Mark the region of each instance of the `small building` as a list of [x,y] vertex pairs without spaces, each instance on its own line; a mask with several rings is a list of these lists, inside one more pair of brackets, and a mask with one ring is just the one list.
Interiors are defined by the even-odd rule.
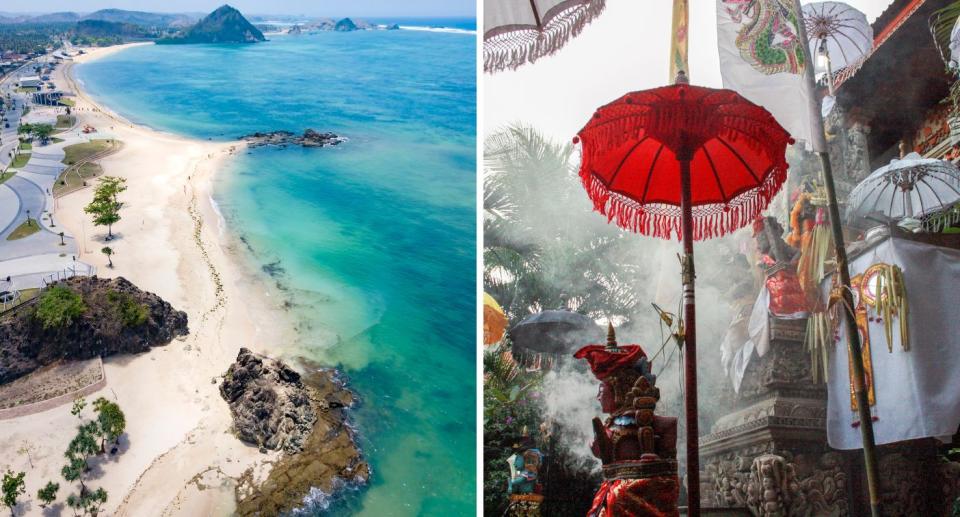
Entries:
[[40,92],[32,94],[32,99],[35,104],[39,105],[56,106],[60,106],[60,101],[63,96],[63,92],[59,91],[48,91],[44,92]]
[[19,80],[19,86],[22,88],[40,88],[43,86],[43,82],[40,77],[36,76],[29,76],[23,77]]

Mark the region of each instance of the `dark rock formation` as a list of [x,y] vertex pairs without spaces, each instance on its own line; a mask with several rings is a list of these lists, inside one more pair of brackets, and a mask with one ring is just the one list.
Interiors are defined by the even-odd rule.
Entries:
[[349,18],[345,18],[338,21],[334,26],[333,30],[343,32],[360,30],[358,26],[354,21]]
[[229,403],[234,419],[234,429],[241,440],[265,449],[278,450],[294,453],[302,450],[305,439],[310,432],[316,420],[316,415],[310,401],[310,396],[298,373],[280,361],[256,354],[245,348],[241,348],[235,363],[230,366],[220,387],[221,396]]
[[321,147],[334,146],[346,141],[347,139],[330,132],[318,132],[312,129],[308,129],[301,135],[297,135],[289,131],[275,131],[266,133],[258,132],[241,137],[241,139],[246,141],[251,148],[265,146],[275,146],[300,145],[304,147]]
[[236,9],[228,5],[223,5],[191,27],[179,32],[172,37],[158,40],[157,44],[217,43],[253,43],[267,40],[261,31],[254,26]]
[[55,284],[79,295],[85,308],[81,314],[65,324],[47,328],[36,315],[39,303],[16,310],[0,319],[0,383],[6,383],[59,360],[85,359],[122,353],[142,353],[153,347],[167,344],[174,338],[188,334],[186,313],[176,310],[168,303],[155,294],[140,290],[125,278],[105,279],[94,277],[76,277]]
[[[329,494],[346,484],[355,485],[364,484],[369,480],[370,471],[355,441],[354,432],[349,424],[348,411],[355,403],[355,398],[335,369],[320,368],[315,365],[305,365],[311,373],[296,378],[305,391],[315,417],[312,427],[302,444],[299,452],[284,455],[275,463],[266,480],[259,487],[252,483],[252,471],[245,474],[237,488],[237,513],[242,516],[263,515],[282,515],[303,505],[304,498],[315,488]],[[242,349],[232,369],[243,363],[249,365],[246,370],[263,370],[265,364],[269,364],[267,377],[279,377],[281,371],[292,371],[281,362],[265,358]],[[251,366],[258,361],[261,366]],[[273,381],[273,385],[284,384]]]
[[400,28],[398,24],[394,23],[387,26],[386,25],[386,30],[399,30]]

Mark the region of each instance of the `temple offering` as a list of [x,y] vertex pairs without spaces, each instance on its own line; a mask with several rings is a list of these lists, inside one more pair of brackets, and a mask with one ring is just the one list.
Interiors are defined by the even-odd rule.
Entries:
[[529,435],[528,431],[525,427],[520,441],[513,446],[514,452],[507,460],[510,470],[510,476],[507,489],[510,503],[506,514],[511,517],[537,517],[541,515],[540,509],[544,498],[542,494],[542,486],[540,482],[540,470],[543,464],[544,456]]
[[[868,396],[877,445],[928,437],[951,437],[960,423],[960,393],[955,388],[960,369],[960,319],[943,316],[960,302],[955,280],[960,274],[960,251],[881,232],[864,242],[860,248],[851,252],[850,269],[858,327],[860,332]],[[845,326],[834,324],[834,346],[829,348],[827,433],[830,446],[839,449],[854,449],[862,447],[855,398],[851,396],[850,355],[846,343]],[[825,294],[829,289],[828,279],[824,287]],[[832,298],[838,298],[834,288]]]

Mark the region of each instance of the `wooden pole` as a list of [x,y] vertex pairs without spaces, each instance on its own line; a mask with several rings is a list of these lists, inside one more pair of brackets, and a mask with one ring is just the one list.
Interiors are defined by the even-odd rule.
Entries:
[[684,252],[682,262],[683,299],[684,309],[684,375],[686,435],[688,516],[700,516],[699,455],[696,342],[695,289],[695,278],[693,245],[690,163],[690,156],[678,156],[680,162],[681,182],[682,238]]
[[[837,271],[840,276],[845,324],[848,344],[850,351],[854,390],[857,403],[871,511],[873,517],[880,517],[880,509],[875,441],[865,379],[865,375],[859,331],[855,317],[848,262],[842,230],[830,157],[827,151],[821,107],[816,95],[816,91],[812,57],[805,29],[804,23],[799,23],[798,28],[806,60],[805,73],[810,95],[810,111],[811,121],[816,125],[812,130],[812,136],[815,141],[811,143],[820,160],[827,194],[831,228],[837,256]],[[803,13],[798,0],[795,4],[798,13]]]

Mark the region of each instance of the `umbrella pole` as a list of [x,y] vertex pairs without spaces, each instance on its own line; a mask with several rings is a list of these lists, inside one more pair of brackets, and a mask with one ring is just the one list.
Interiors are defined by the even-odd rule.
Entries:
[[[816,87],[813,66],[804,66],[805,79],[810,92],[809,101],[810,119],[815,124],[811,137],[813,146],[820,160],[824,182],[827,191],[830,220],[837,260],[837,269],[840,276],[844,317],[848,344],[850,351],[854,392],[857,402],[867,482],[872,516],[879,517],[880,511],[878,475],[872,417],[869,407],[859,330],[853,312],[853,302],[848,263],[830,158],[827,148],[821,104],[816,94]],[[799,23],[798,28],[806,63],[812,63],[812,57],[804,23]],[[803,13],[799,0],[795,0],[796,12]]]
[[700,512],[699,454],[698,431],[697,374],[696,353],[695,280],[693,245],[690,164],[691,156],[678,156],[681,175],[681,196],[683,256],[682,263],[682,272],[684,315],[684,353],[685,357],[684,372],[686,440],[688,516],[698,517]]
[[872,416],[870,410],[867,390],[865,384],[865,373],[859,329],[853,311],[854,304],[852,293],[848,262],[840,221],[840,217],[830,159],[826,152],[818,152],[823,172],[827,192],[831,226],[836,250],[837,270],[840,275],[844,318],[846,325],[846,331],[852,364],[854,392],[857,402],[864,459],[872,517],[879,517],[880,509],[876,455]]

